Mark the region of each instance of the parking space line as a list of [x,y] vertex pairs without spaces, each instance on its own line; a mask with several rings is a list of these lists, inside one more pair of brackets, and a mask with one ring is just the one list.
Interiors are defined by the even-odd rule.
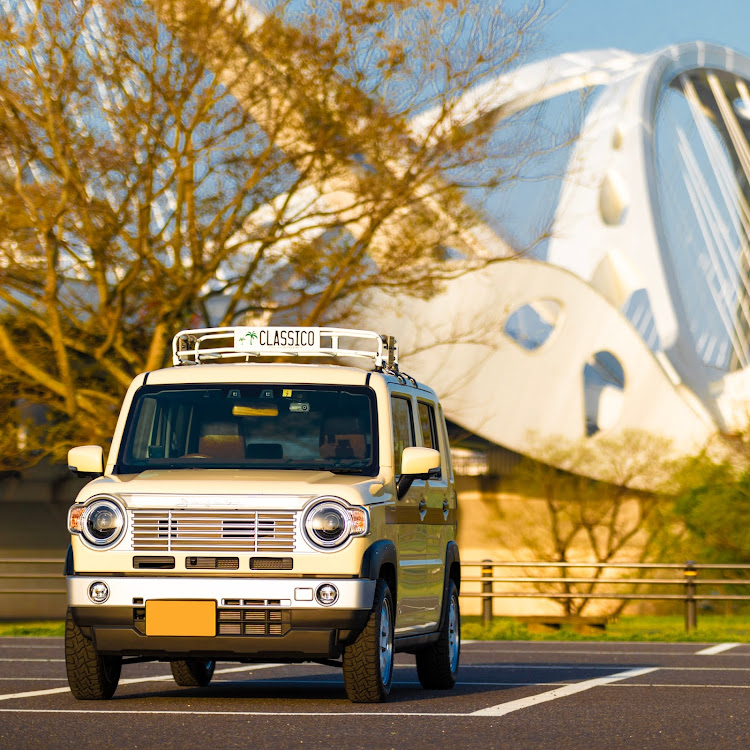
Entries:
[[[540,665],[536,664],[509,664],[499,663],[491,665],[461,665],[461,670],[472,669],[513,670],[519,671],[528,670],[546,670],[561,671],[575,670],[592,671],[601,670],[610,671],[614,668],[623,668],[628,665],[578,665],[561,663]],[[746,672],[750,671],[750,667],[692,667],[670,666],[660,666],[657,668],[666,671],[713,671],[717,672],[730,671],[741,671]]]
[[[621,681],[631,677],[659,670],[659,667],[644,669],[630,670],[594,680],[576,683],[544,683],[518,684],[518,686],[552,685],[559,684],[564,687],[555,690],[470,713],[461,712],[389,711],[386,705],[370,711],[325,711],[325,717],[365,717],[394,719],[419,717],[432,718],[450,717],[465,718],[499,717],[528,707],[600,686],[605,687],[644,687],[750,689],[750,686],[633,683]],[[64,714],[85,713],[90,717],[97,714],[118,715],[153,715],[216,717],[236,716],[243,717],[316,717],[322,714],[318,711],[234,711],[182,709],[166,710],[132,709],[76,708],[46,709],[20,708],[0,708],[0,713]],[[488,683],[501,685],[505,683]]]
[[[665,656],[682,657],[695,655],[694,648],[696,644],[678,644],[687,648],[683,650],[621,650],[597,650],[569,649],[519,648],[513,649],[503,648],[491,650],[493,654],[514,654],[518,656],[529,654],[544,654],[609,656]],[[465,649],[467,653],[480,655],[482,651],[478,650]],[[741,652],[737,655],[750,656],[750,652]],[[748,645],[739,643],[734,645]]]
[[539,704],[589,690],[597,687],[633,677],[637,677],[657,671],[660,667],[646,667],[633,669],[556,688],[550,691],[520,699],[503,703],[473,712],[470,716],[485,716],[498,717]]
[[13,659],[7,658],[9,659],[0,659],[0,661],[12,661],[15,665],[15,663],[31,661],[41,661],[45,662],[54,661],[65,661],[65,659]]
[[[44,690],[28,691],[20,693],[4,694],[0,694],[0,701],[69,692],[69,686],[59,688],[53,688]],[[253,671],[283,666],[286,666],[282,664],[261,664],[259,665],[247,665],[219,670],[216,670],[214,674],[224,674],[245,671]],[[149,682],[168,681],[174,680],[171,673],[168,675],[161,675],[136,678],[121,679],[118,685],[125,685]]]
[[0,708],[0,713],[35,713],[39,714],[50,713],[85,713],[89,718],[94,715],[103,714],[168,715],[199,716],[203,717],[210,716],[224,717],[228,716],[299,717],[361,717],[386,718],[393,719],[397,717],[426,717],[431,718],[448,717],[471,718],[474,714],[457,712],[392,712],[384,711],[378,706],[378,710],[366,711],[327,711],[323,713],[319,711],[298,712],[280,711],[236,711],[186,710],[96,709],[86,708],[62,709]]
[[696,653],[696,655],[714,655],[725,652],[738,646],[743,645],[739,643],[722,643],[701,650]]
[[611,687],[639,687],[660,688],[664,687],[677,688],[695,688],[740,689],[750,689],[750,685],[732,685],[710,684],[689,684],[667,683],[616,683]]
[[518,670],[580,670],[589,671],[602,670],[611,672],[614,669],[627,667],[629,665],[610,665],[594,664],[588,665],[559,663],[543,664],[503,663],[498,663],[494,664],[461,664],[461,670],[469,669]]

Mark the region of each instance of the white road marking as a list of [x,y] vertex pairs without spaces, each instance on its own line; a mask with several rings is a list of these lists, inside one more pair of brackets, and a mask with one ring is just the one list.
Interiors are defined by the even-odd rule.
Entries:
[[534,664],[517,664],[498,663],[493,665],[483,664],[461,664],[460,670],[471,669],[514,670],[531,670],[535,669],[546,670],[585,670],[589,671],[596,670],[611,671],[615,668],[628,666],[626,665],[603,665],[599,664],[587,665],[547,664],[542,665]]
[[60,658],[0,658],[0,662],[26,663],[27,662],[64,662],[64,659]]
[[750,671],[750,667],[660,667],[660,669],[667,671],[699,671],[722,672],[733,672],[740,671],[745,672]]
[[470,718],[472,714],[453,712],[388,712],[381,709],[367,712],[359,711],[296,712],[280,711],[246,711],[152,710],[98,709],[85,708],[71,709],[6,709],[2,708],[0,713],[85,713],[89,718],[94,715],[105,714],[172,715],[197,716],[215,716],[224,717],[229,716],[300,717],[328,717],[332,716],[345,717],[386,717],[390,719],[397,717],[449,717]]
[[[683,657],[696,654],[692,650],[696,644],[678,644],[687,648],[680,650],[659,651],[655,650],[589,650],[524,648],[512,649],[493,649],[492,653],[514,654],[520,656],[527,654],[593,655],[598,656],[679,656]],[[750,656],[750,652],[740,652],[740,656]],[[467,653],[475,653],[470,649],[466,649]]]
[[[35,713],[66,714],[79,713],[86,714],[90,717],[95,714],[120,714],[194,716],[246,716],[317,717],[321,716],[320,712],[248,711],[181,710],[101,709],[80,708],[58,709],[0,708],[0,713]],[[468,713],[450,712],[414,712],[392,711],[379,707],[378,711],[340,711],[326,712],[324,716],[349,717],[386,717],[393,719],[400,717],[425,717],[429,718],[450,717],[467,718],[487,716],[481,712]],[[695,687],[733,689],[750,689],[750,686],[714,685],[632,683],[610,683],[598,681],[604,687],[657,687],[690,688]],[[562,685],[579,686],[583,683],[496,683],[485,683],[490,686],[494,684],[521,687],[538,685],[543,686]],[[501,715],[494,713],[490,716]]]
[[741,645],[743,644],[738,643],[722,643],[704,649],[697,652],[696,651],[696,655],[715,655],[729,650]]
[[679,688],[708,688],[715,689],[719,688],[724,689],[750,689],[750,685],[732,685],[710,684],[689,684],[667,683],[623,683],[621,684],[613,684],[612,687],[655,687],[660,688],[664,687]]
[[[524,670],[583,670],[587,671],[600,670],[610,671],[614,668],[627,666],[625,665],[578,665],[556,664],[537,665],[535,664],[506,664],[501,663],[493,665],[481,665],[461,664],[461,670],[472,669],[515,670],[515,671]],[[666,671],[713,671],[717,672],[728,671],[750,671],[750,667],[698,667],[660,666],[659,669]]]
[[503,703],[473,712],[470,716],[485,716],[498,717],[539,704],[589,690],[596,687],[658,671],[658,667],[633,669],[556,688],[550,691],[516,700]]
[[[23,693],[0,694],[0,701],[69,692],[69,687],[55,688],[43,690],[22,692]],[[245,665],[241,667],[235,667],[215,671],[215,674],[224,674],[245,671],[253,671],[270,668],[284,666],[283,664],[262,664],[258,665]],[[121,679],[118,685],[124,685],[148,682],[169,681],[173,680],[171,673],[168,675],[161,675],[136,678]]]

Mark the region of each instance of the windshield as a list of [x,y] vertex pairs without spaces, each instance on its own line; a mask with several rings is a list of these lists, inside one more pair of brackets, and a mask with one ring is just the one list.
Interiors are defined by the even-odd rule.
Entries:
[[133,402],[121,446],[117,469],[118,473],[138,473],[147,469],[180,468],[233,468],[312,469],[373,475],[377,472],[375,403],[373,391],[367,387],[261,384],[192,384],[188,386],[147,386],[139,389]]

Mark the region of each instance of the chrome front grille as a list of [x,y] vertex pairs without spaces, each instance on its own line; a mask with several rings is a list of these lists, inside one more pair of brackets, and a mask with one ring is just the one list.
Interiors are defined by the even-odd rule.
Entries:
[[296,511],[207,510],[163,509],[146,510],[138,509],[131,512],[133,551],[210,551],[265,552],[292,552],[295,546],[296,532]]

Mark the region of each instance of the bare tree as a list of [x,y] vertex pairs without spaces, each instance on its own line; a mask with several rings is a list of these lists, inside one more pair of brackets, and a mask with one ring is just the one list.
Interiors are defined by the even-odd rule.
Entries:
[[[513,485],[521,488],[525,496],[539,498],[544,507],[543,522],[528,528],[522,535],[522,544],[540,560],[559,562],[628,563],[651,561],[669,542],[675,519],[671,518],[672,498],[666,493],[673,468],[668,440],[637,431],[626,431],[618,437],[603,436],[592,440],[572,442],[561,439],[550,440],[540,447],[547,463],[523,459],[512,477]],[[558,571],[559,578],[585,577],[591,580],[587,583],[564,582],[551,584],[538,584],[538,589],[555,601],[555,593],[576,594],[573,598],[556,599],[567,615],[583,614],[593,600],[588,595],[602,590],[599,581],[605,573],[603,568],[577,569],[572,572],[562,566]],[[626,601],[617,601],[609,607],[611,614],[617,614],[625,607]],[[597,466],[597,475],[605,477],[603,482],[588,478],[593,464]],[[603,588],[624,593],[635,588],[618,584],[616,589],[610,585]]]
[[[531,135],[505,142],[478,102],[469,117],[455,105],[463,91],[514,67],[533,38],[544,4],[510,14],[476,0],[273,2],[260,14],[240,0],[21,0],[0,5],[0,332],[2,395],[44,404],[61,431],[60,449],[71,441],[102,442],[111,432],[121,395],[135,373],[165,365],[171,333],[187,325],[226,325],[258,317],[284,323],[315,324],[343,319],[372,285],[429,296],[450,276],[489,261],[475,233],[478,217],[465,198],[480,206],[482,193],[513,177],[519,154],[532,153]],[[416,131],[409,125],[417,112],[430,112],[429,126]]]

